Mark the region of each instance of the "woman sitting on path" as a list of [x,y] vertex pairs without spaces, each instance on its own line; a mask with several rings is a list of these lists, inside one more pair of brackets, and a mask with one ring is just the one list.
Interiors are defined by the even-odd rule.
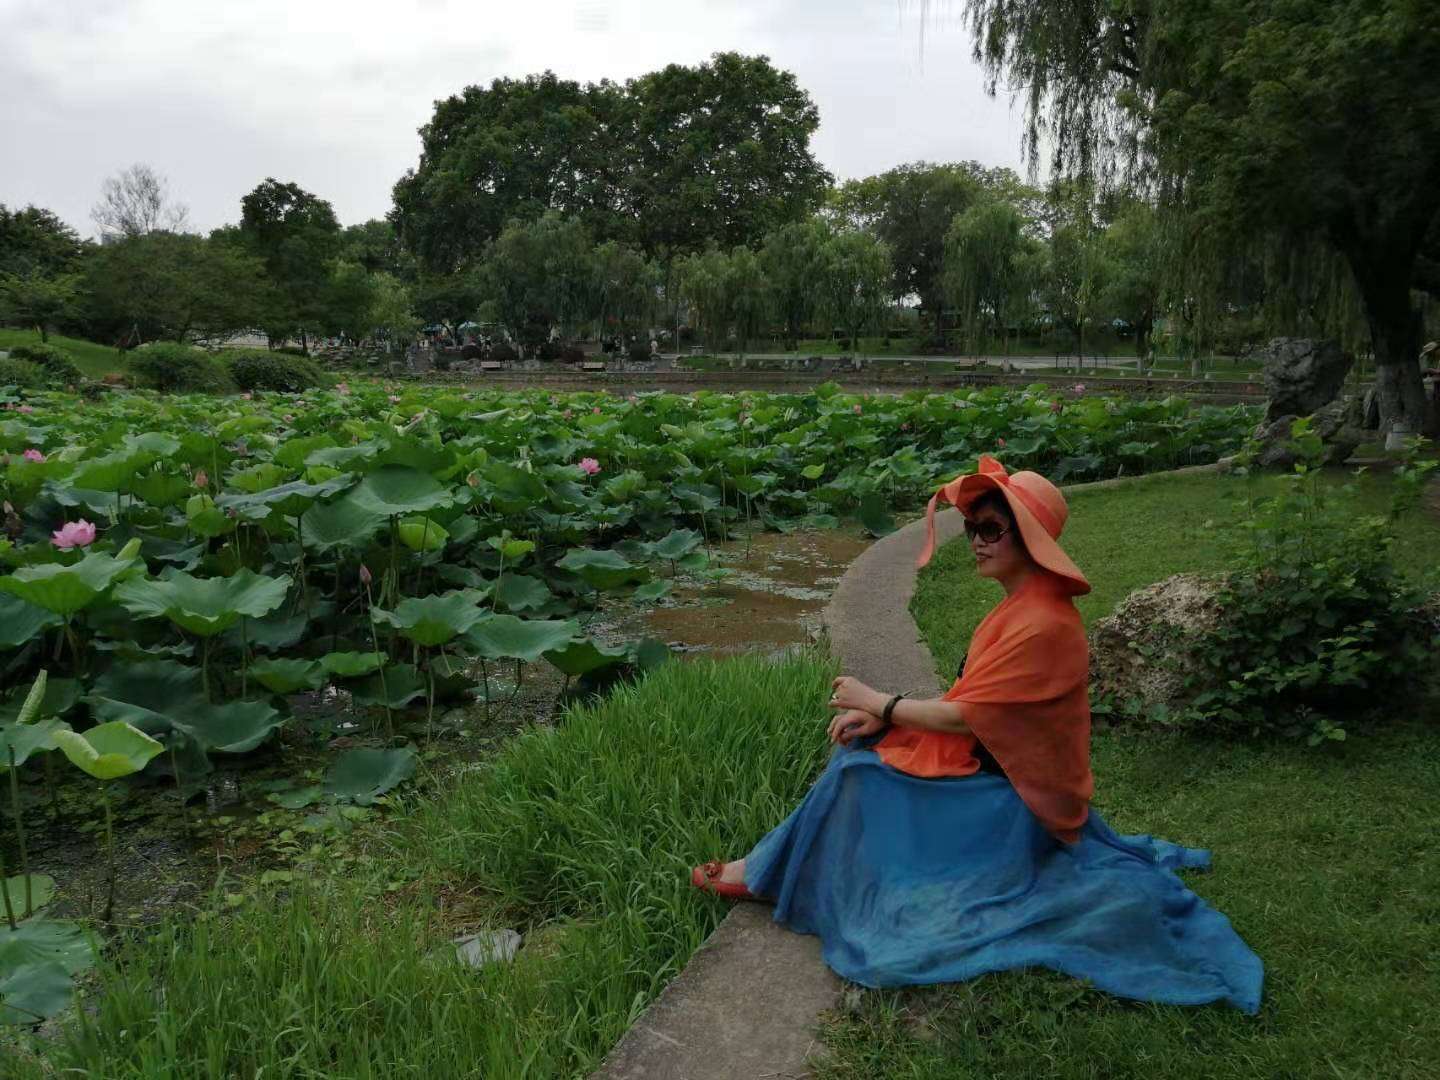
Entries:
[[821,938],[825,963],[847,979],[873,987],[960,981],[988,972],[1034,966],[1053,968],[1125,997],[1182,1005],[1224,1000],[1249,1013],[1258,1011],[1263,966],[1226,919],[1185,886],[1174,870],[1208,866],[1209,854],[1142,835],[1118,836],[1089,805],[1093,787],[1089,763],[1088,644],[1073,598],[1091,587],[1057,542],[1068,514],[1062,493],[1034,471],[1010,475],[994,458],[981,457],[978,470],[943,487],[930,502],[922,567],[935,551],[934,512],[941,498],[963,512],[979,575],[999,581],[1007,595],[976,628],[959,678],[938,700],[906,700],[842,675],[834,681],[831,762],[799,806],[743,859],[694,868],[693,884],[731,898],[772,900],[775,921]]

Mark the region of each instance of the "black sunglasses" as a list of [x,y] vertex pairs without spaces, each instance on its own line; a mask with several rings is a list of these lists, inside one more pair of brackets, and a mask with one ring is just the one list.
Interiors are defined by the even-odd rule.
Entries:
[[992,519],[979,522],[978,523],[966,518],[964,528],[967,540],[973,541],[977,535],[984,543],[993,544],[997,542],[1010,531],[1007,527]]

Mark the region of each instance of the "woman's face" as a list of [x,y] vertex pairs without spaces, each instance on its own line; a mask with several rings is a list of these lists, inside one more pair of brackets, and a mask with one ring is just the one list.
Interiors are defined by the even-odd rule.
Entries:
[[993,523],[1005,531],[995,542],[986,542],[978,532],[971,539],[971,547],[976,559],[977,573],[981,576],[1002,581],[1025,569],[1029,561],[1028,556],[1017,541],[1017,535],[1014,528],[1004,514],[991,506],[984,506],[974,512],[968,519],[978,525]]

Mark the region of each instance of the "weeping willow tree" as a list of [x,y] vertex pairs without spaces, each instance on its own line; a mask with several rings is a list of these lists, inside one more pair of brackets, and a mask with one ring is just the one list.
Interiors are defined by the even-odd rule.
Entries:
[[945,237],[944,283],[950,300],[958,312],[971,351],[981,352],[981,336],[1003,338],[1005,355],[1009,352],[1008,326],[1028,310],[1043,253],[1041,244],[1026,233],[1027,220],[1017,207],[1008,202],[995,199],[983,201],[956,215]]
[[[1261,252],[1269,300],[1289,292],[1296,308],[1344,308],[1343,289],[1327,285],[1302,303],[1302,293],[1328,275],[1327,259],[1344,268],[1363,316],[1375,362],[1382,426],[1418,430],[1428,421],[1418,363],[1422,315],[1411,290],[1426,286],[1436,262],[1423,253],[1440,212],[1440,6],[1429,0],[970,0],[962,3],[992,93],[1003,85],[1019,87],[1027,108],[1026,152],[1034,166],[1045,149],[1057,173],[1130,183],[1148,191],[1186,223],[1172,254],[1186,271],[1177,295],[1200,315],[1226,274],[1215,253]],[[1308,250],[1318,255],[1312,267],[1280,253]]]

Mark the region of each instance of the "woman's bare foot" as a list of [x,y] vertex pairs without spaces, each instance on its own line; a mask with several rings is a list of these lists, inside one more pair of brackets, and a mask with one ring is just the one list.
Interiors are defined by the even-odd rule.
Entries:
[[744,884],[745,859],[725,863],[718,880],[725,883],[736,884]]

